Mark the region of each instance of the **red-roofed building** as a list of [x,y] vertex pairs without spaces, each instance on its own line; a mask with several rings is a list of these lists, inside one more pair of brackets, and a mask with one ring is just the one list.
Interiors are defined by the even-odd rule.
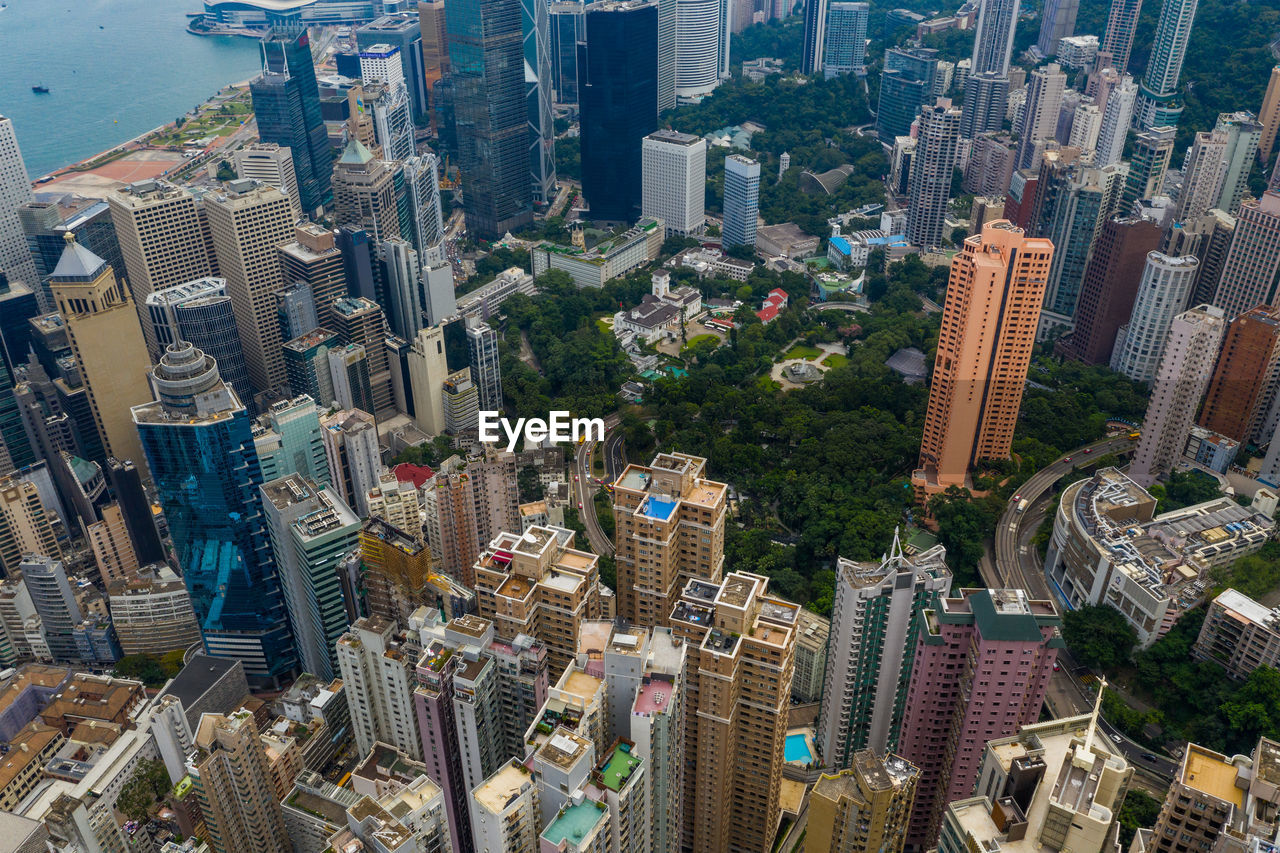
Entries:
[[420,488],[434,476],[434,471],[428,466],[409,463],[400,463],[392,469],[398,481],[403,482],[411,482],[415,488]]
[[766,325],[773,321],[788,304],[788,294],[780,288],[775,288],[768,295],[764,301],[761,310],[756,313],[762,323]]

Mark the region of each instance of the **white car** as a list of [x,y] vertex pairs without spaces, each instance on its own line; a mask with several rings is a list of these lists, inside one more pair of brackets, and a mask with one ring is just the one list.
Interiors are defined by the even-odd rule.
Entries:
[[1112,734],[1111,737],[1114,742],[1118,744],[1124,743],[1120,735]]

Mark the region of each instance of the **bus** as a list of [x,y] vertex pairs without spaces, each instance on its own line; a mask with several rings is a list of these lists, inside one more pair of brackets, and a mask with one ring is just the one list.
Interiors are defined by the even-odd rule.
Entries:
[[1131,440],[1139,440],[1141,433],[1138,431],[1131,431],[1127,437]]

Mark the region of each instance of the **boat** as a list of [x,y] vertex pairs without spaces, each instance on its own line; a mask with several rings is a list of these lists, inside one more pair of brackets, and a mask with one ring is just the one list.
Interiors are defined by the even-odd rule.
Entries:
[[47,94],[50,92],[49,88],[41,84],[38,84],[31,87],[33,93],[42,94]]

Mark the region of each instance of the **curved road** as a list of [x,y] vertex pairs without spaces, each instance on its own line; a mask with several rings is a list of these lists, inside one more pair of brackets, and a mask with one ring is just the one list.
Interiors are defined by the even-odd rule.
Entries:
[[[584,525],[591,548],[597,555],[613,555],[614,546],[599,524],[593,500],[597,487],[591,473],[591,460],[598,441],[588,440],[578,447],[573,464],[574,483],[573,490],[579,509],[579,517]],[[621,431],[616,429],[620,423],[620,418],[616,413],[605,419],[606,431],[604,446],[607,481],[612,482],[625,466],[625,462],[614,471],[613,461],[623,459],[621,448]]]

